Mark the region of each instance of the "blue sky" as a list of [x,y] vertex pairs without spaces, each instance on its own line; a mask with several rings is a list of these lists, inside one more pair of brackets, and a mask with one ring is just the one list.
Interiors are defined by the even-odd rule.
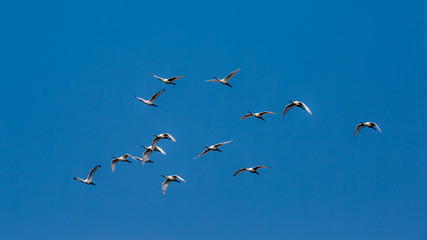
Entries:
[[[2,104],[0,162],[0,232],[3,239],[345,239],[427,239],[427,232],[426,98],[427,58],[426,2],[418,1],[407,2],[395,1],[249,1],[177,2],[54,1],[3,3],[0,16],[3,35],[1,39]],[[170,132],[178,140],[159,142],[168,155],[152,154],[155,164],[142,167],[139,162],[118,164],[114,175],[110,168],[111,156],[143,154],[140,145],[150,145],[154,133]],[[268,110],[281,113],[288,100],[301,100],[311,108],[313,116],[295,108],[282,118],[277,115],[266,116],[266,123],[256,119],[238,120],[244,113]],[[172,183],[165,198],[161,193],[162,175],[178,174],[186,179],[187,183]],[[233,88],[203,81],[213,76],[223,77],[237,68],[242,69],[231,81]],[[223,153],[214,152],[195,160],[202,147],[231,139],[236,141],[221,148]],[[383,134],[364,128],[356,139],[352,136],[358,121],[375,121],[381,127]],[[72,177],[86,177],[90,169],[97,164],[103,165],[94,177],[95,187],[75,182]],[[134,95],[147,98],[163,88],[167,89],[157,101],[158,109],[137,102]],[[240,168],[260,164],[273,167],[260,170],[260,176],[248,173],[233,177],[233,173]],[[152,72],[163,77],[184,75],[175,86],[165,84],[151,77]]]

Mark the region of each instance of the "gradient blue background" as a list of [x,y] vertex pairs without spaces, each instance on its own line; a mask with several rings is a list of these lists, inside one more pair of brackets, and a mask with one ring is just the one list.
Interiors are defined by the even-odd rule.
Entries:
[[[426,95],[427,83],[427,30],[426,3],[419,1],[304,1],[255,1],[158,1],[125,3],[121,1],[54,1],[1,3],[0,18],[2,24],[1,51],[1,93],[0,230],[0,239],[364,239],[427,239]],[[111,155],[142,154],[141,145],[150,145],[153,134],[170,132],[178,141],[160,141],[167,155],[152,154],[155,164],[147,165],[119,163],[114,174],[110,170]],[[313,116],[295,108],[282,118],[276,115],[266,116],[266,123],[256,119],[238,120],[247,111],[283,111],[288,99],[304,101],[312,110]],[[187,183],[171,184],[165,197],[161,196],[161,174],[178,174],[186,179]],[[231,81],[233,88],[203,81],[213,76],[223,77],[237,68],[242,69]],[[223,153],[214,152],[195,160],[202,147],[231,139],[236,141],[222,147]],[[382,128],[383,134],[364,128],[356,139],[352,136],[358,121],[375,121]],[[159,108],[150,107],[137,101],[133,96],[149,97],[163,88],[167,89],[157,102]],[[76,176],[85,178],[91,167],[102,164],[94,179],[96,186],[88,186],[72,180]],[[232,177],[237,168],[266,164],[273,169],[262,169],[259,176],[247,173]],[[151,77],[152,73],[162,76],[185,75],[175,86],[165,84]]]

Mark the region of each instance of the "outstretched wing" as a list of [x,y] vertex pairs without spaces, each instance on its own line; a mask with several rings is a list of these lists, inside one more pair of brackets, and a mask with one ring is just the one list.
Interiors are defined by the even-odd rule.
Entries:
[[257,170],[261,168],[270,168],[272,167],[262,166],[255,166],[257,167],[252,167],[256,170]]
[[167,178],[162,184],[162,192],[165,197],[166,191],[167,190],[169,183],[170,185],[171,180],[170,182]]
[[356,137],[360,130],[361,129],[366,126],[362,123],[358,124],[358,126],[356,128],[354,136]]
[[174,142],[176,142],[175,138],[170,134],[168,133],[165,134]]
[[212,150],[209,149],[204,150],[201,154],[200,153],[197,157],[193,158],[196,159],[204,155],[210,151]]
[[88,181],[92,181],[93,176],[96,171],[102,166],[98,165],[94,167],[89,173],[88,177]]
[[142,163],[143,165],[150,160],[150,155],[151,157],[152,150],[147,149],[143,154],[142,159]]
[[305,104],[301,102],[303,106],[310,115],[312,115],[312,114],[311,110],[306,106],[308,105],[305,105]]
[[161,77],[159,77],[154,74],[152,74],[152,76],[162,81],[163,81],[167,80]]
[[175,177],[179,179],[185,183],[187,182],[181,177],[177,175],[174,175]]
[[160,91],[153,95],[149,100],[150,102],[154,102],[160,95],[161,94],[166,90],[164,89]]
[[246,114],[240,119],[240,121],[250,117],[254,115],[250,113]]
[[162,153],[164,155],[166,155],[165,151],[161,148],[157,146],[156,147],[155,149]]
[[174,77],[167,79],[168,82],[172,82],[183,77],[184,76],[177,76],[175,77]]
[[382,134],[381,130],[377,124],[375,122],[374,124],[377,128],[380,133]]
[[160,140],[162,138],[156,137],[155,137],[152,142],[152,145],[151,145],[153,149],[155,149],[157,145],[157,144]]
[[236,172],[233,176],[235,176],[240,173],[248,170],[246,168],[242,168]]
[[214,145],[214,147],[219,147],[223,145],[227,144],[233,141],[234,140],[230,140],[230,141],[219,143]]
[[296,106],[294,103],[290,103],[290,104],[286,106],[282,113],[282,117],[291,109]]
[[115,172],[115,167],[117,163],[119,160],[115,159],[111,161],[111,164],[112,172]]
[[225,78],[224,79],[224,80],[227,84],[233,76],[234,77],[235,74],[241,70],[239,69],[235,70],[235,71],[231,73]]
[[278,114],[273,112],[268,111],[264,111],[259,114],[262,116],[266,114]]

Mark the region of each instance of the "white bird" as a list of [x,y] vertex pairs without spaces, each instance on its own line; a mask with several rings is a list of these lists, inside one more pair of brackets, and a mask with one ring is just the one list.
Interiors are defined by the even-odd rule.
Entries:
[[77,180],[83,183],[90,185],[94,185],[96,184],[92,182],[93,177],[95,172],[102,166],[98,165],[96,166],[92,169],[91,170],[89,173],[88,177],[84,180],[80,178],[76,177],[75,176],[74,180]]
[[262,120],[265,121],[265,120],[262,116],[266,114],[276,114],[276,113],[268,111],[264,111],[259,113],[253,113],[249,111],[248,110],[248,114],[245,114],[240,120],[240,121],[247,118],[252,117],[252,116]]
[[126,154],[118,158],[113,156],[113,161],[112,159],[111,164],[112,172],[116,171],[115,170],[115,168],[116,164],[120,161],[121,162],[127,162],[131,163],[132,162],[126,159],[132,156],[130,154]]
[[200,154],[196,157],[194,159],[200,158],[199,157],[204,155],[210,151],[216,151],[223,152],[218,148],[223,145],[224,145],[233,141],[234,140],[229,140],[231,141],[224,142],[209,146],[210,147],[205,146],[203,146],[207,149],[205,150]]
[[[153,151],[153,147],[151,146],[147,147],[143,146],[140,146],[146,149],[143,154],[142,157],[142,164],[144,165],[145,163],[150,161],[150,158]],[[157,146],[156,146],[154,151],[158,151],[162,153],[164,155],[166,155],[165,151],[161,148]]]
[[[154,151],[156,151],[160,152],[164,155],[166,155],[166,152],[161,148],[157,146],[156,146]],[[152,146],[147,147],[143,146],[140,146],[146,149],[147,150],[153,151],[153,150]]]
[[151,75],[156,78],[165,83],[170,84],[177,85],[172,81],[174,81],[183,77],[184,76],[180,76],[169,78],[165,78],[159,77],[154,74]]
[[295,107],[299,107],[302,108],[302,109],[307,111],[311,116],[312,114],[312,113],[308,107],[302,102],[296,101],[290,101],[289,99],[290,104],[286,106],[282,113],[282,118],[291,108]]
[[372,122],[364,122],[366,123],[360,122],[356,128],[354,136],[356,137],[359,131],[364,127],[366,127],[376,130],[375,127],[376,127],[381,134],[382,134],[382,133],[379,127],[376,123]]
[[205,80],[208,82],[219,82],[230,87],[233,87],[228,83],[233,76],[238,72],[241,70],[239,69],[236,70],[225,77],[226,78],[220,79],[216,77],[212,77],[215,79],[209,80]]
[[160,95],[162,93],[166,90],[164,89],[156,93],[148,100],[146,100],[136,96],[134,97],[146,104],[150,106],[153,106],[158,107],[158,106],[154,104],[154,102]]
[[166,193],[166,189],[167,190],[169,184],[172,182],[176,182],[180,183],[180,181],[178,180],[180,180],[186,183],[186,181],[184,179],[177,175],[169,175],[171,176],[160,175],[165,178],[167,179],[162,183],[162,190],[164,197]]
[[257,171],[258,169],[263,168],[270,168],[272,167],[262,166],[255,166],[257,167],[246,168],[242,168],[236,172],[233,176],[235,176],[240,173],[246,171],[250,171],[248,172],[254,173],[258,175],[260,174]]
[[168,133],[161,133],[163,134],[155,135],[154,135],[155,137],[152,142],[152,147],[156,148],[157,143],[162,139],[169,139],[173,141],[174,142],[176,142],[175,138],[170,134]]

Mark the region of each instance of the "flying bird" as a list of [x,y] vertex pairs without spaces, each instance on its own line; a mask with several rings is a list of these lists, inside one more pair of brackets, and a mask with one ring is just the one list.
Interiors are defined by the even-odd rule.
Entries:
[[150,106],[153,106],[158,107],[158,106],[154,104],[154,102],[160,95],[162,93],[166,90],[164,89],[156,93],[148,100],[143,99],[136,96],[134,97],[146,104]]
[[249,111],[248,110],[248,114],[245,114],[240,120],[240,121],[247,118],[251,117],[255,117],[264,121],[266,120],[262,117],[262,116],[266,114],[276,114],[276,113],[268,111],[264,111],[259,113],[253,113]]
[[112,159],[111,164],[112,172],[116,171],[115,170],[115,167],[118,162],[127,162],[131,163],[132,162],[126,159],[132,156],[128,154],[126,154],[118,158],[113,156],[113,161]]
[[240,173],[246,171],[250,171],[248,172],[254,173],[258,175],[260,174],[257,171],[258,169],[263,168],[270,168],[272,167],[262,166],[255,166],[257,167],[246,168],[242,168],[236,172],[233,176],[235,176]]
[[180,181],[178,180],[180,180],[186,183],[186,181],[184,179],[177,175],[169,175],[171,176],[160,175],[165,178],[167,179],[162,183],[162,192],[165,197],[166,191],[167,189],[169,184],[172,182],[176,182],[180,183]]
[[89,173],[88,177],[84,180],[80,178],[76,177],[75,176],[74,180],[77,180],[83,183],[90,185],[94,185],[96,184],[92,182],[93,177],[95,172],[102,166],[98,165],[96,166],[92,169],[91,170]]
[[223,145],[224,145],[233,141],[234,140],[229,140],[231,141],[224,142],[209,146],[210,147],[204,146],[206,149],[200,154],[196,157],[194,159],[200,158],[199,157],[204,155],[210,151],[216,151],[223,152],[218,148]]
[[302,108],[302,109],[307,111],[311,116],[312,114],[312,113],[308,107],[302,102],[296,101],[290,101],[289,99],[290,104],[286,106],[282,113],[282,117],[292,108],[294,107],[298,107]]
[[151,75],[156,78],[165,83],[169,84],[176,85],[176,83],[174,83],[174,81],[183,77],[184,76],[180,76],[169,78],[165,78],[159,77],[154,74]]
[[241,70],[239,69],[236,70],[228,75],[226,75],[228,76],[222,79],[216,78],[218,77],[212,77],[215,79],[209,80],[205,80],[208,82],[219,82],[230,87],[233,87],[228,83],[233,76],[238,72]]
[[162,139],[169,139],[173,141],[174,142],[176,142],[175,138],[170,134],[168,133],[161,133],[163,134],[155,135],[154,135],[155,137],[152,142],[152,147],[156,148],[157,143]]
[[[143,146],[140,146],[146,149],[143,154],[142,157],[142,161],[141,159],[143,166],[146,162],[150,162],[150,158],[153,151],[153,147],[151,146],[147,147]],[[156,146],[154,151],[156,151],[160,152],[164,155],[166,155],[165,151],[161,148],[157,146]]]
[[363,127],[367,127],[372,129],[376,131],[375,126],[381,134],[382,134],[382,133],[379,127],[376,123],[372,122],[364,122],[366,123],[360,122],[361,123],[357,125],[354,136],[356,137],[359,132]]
[[[156,146],[154,151],[156,151],[160,152],[164,155],[166,155],[166,152],[161,148],[157,146]],[[140,146],[146,149],[147,150],[153,151],[153,150],[152,146],[147,147],[143,146]]]

